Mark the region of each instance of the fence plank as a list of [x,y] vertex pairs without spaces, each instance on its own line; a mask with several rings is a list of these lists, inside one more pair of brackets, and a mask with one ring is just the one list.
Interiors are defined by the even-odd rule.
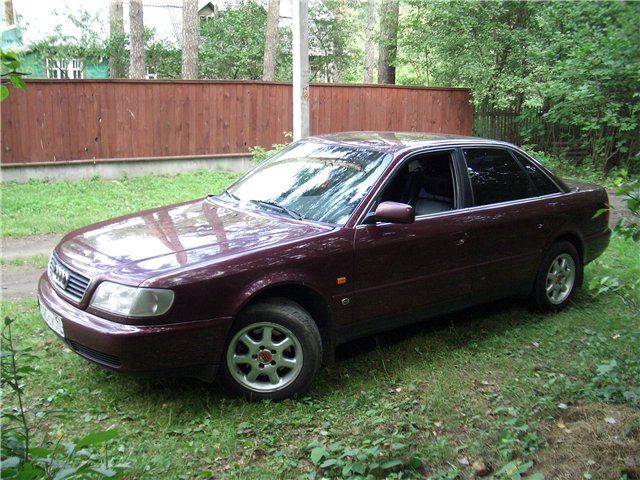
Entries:
[[[89,80],[27,80],[26,91],[12,90],[8,99],[2,103],[1,119],[2,163],[58,162],[74,160],[198,155],[247,152],[252,145],[270,146],[285,141],[284,133],[292,130],[292,96],[290,83],[253,82]],[[310,91],[311,134],[358,130],[417,131],[471,135],[473,120],[469,89],[445,89],[393,86],[312,84]]]

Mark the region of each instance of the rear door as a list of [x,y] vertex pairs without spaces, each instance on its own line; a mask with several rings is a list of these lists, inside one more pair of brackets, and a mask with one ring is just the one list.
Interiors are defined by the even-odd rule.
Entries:
[[478,281],[474,284],[474,293],[487,300],[504,297],[514,294],[526,294],[532,286],[543,251],[549,240],[550,233],[556,230],[562,219],[553,213],[553,205],[559,201],[560,189],[531,162],[522,155],[518,158],[515,151],[507,148],[491,147],[463,147],[462,152],[471,186],[473,201],[471,211],[476,213],[470,229],[477,238],[476,257]]

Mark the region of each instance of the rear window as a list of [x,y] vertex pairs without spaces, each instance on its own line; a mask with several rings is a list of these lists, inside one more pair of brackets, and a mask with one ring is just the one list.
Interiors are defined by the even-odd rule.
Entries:
[[547,195],[555,193],[559,193],[558,187],[532,162],[530,160],[519,153],[514,151],[513,153],[516,157],[528,175],[535,188],[538,195]]
[[507,150],[487,148],[470,148],[463,150],[473,190],[475,205],[485,205],[522,199],[532,197],[532,185],[526,172],[510,154]]

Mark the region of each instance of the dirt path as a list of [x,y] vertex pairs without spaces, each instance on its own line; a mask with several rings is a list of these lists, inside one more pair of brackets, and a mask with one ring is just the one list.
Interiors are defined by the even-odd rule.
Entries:
[[[44,270],[28,265],[19,266],[9,265],[2,265],[0,273],[0,295],[2,299],[13,299],[33,297],[36,295],[37,281]],[[40,255],[48,256],[63,236],[62,234],[47,234],[24,237],[8,237],[2,239],[2,258],[6,261]]]
[[1,296],[3,300],[35,297],[37,288],[37,282],[44,270],[30,266],[3,266],[0,279],[2,287]]
[[62,234],[44,234],[25,237],[12,237],[2,238],[2,257],[6,260],[11,260],[17,258],[24,258],[39,255],[43,255],[48,256],[63,236]]
[[[35,268],[31,266],[14,266],[9,265],[1,267],[0,283],[1,287],[0,294],[2,298],[7,299],[27,298],[35,296],[38,279],[42,273],[42,269]],[[6,260],[29,257],[37,255],[49,255],[55,246],[62,239],[63,234],[47,234],[16,238],[11,237],[2,239],[2,257]],[[609,191],[610,202],[613,207],[610,220],[611,226],[615,225],[620,218],[624,217],[631,218],[631,212],[627,209],[625,199],[615,195],[614,191]]]

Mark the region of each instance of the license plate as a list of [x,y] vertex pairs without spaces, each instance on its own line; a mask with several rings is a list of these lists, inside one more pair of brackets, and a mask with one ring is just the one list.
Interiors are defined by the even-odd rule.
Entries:
[[45,323],[55,332],[59,335],[64,338],[64,334],[62,320],[60,316],[55,314],[50,310],[40,301],[39,306],[41,315]]

